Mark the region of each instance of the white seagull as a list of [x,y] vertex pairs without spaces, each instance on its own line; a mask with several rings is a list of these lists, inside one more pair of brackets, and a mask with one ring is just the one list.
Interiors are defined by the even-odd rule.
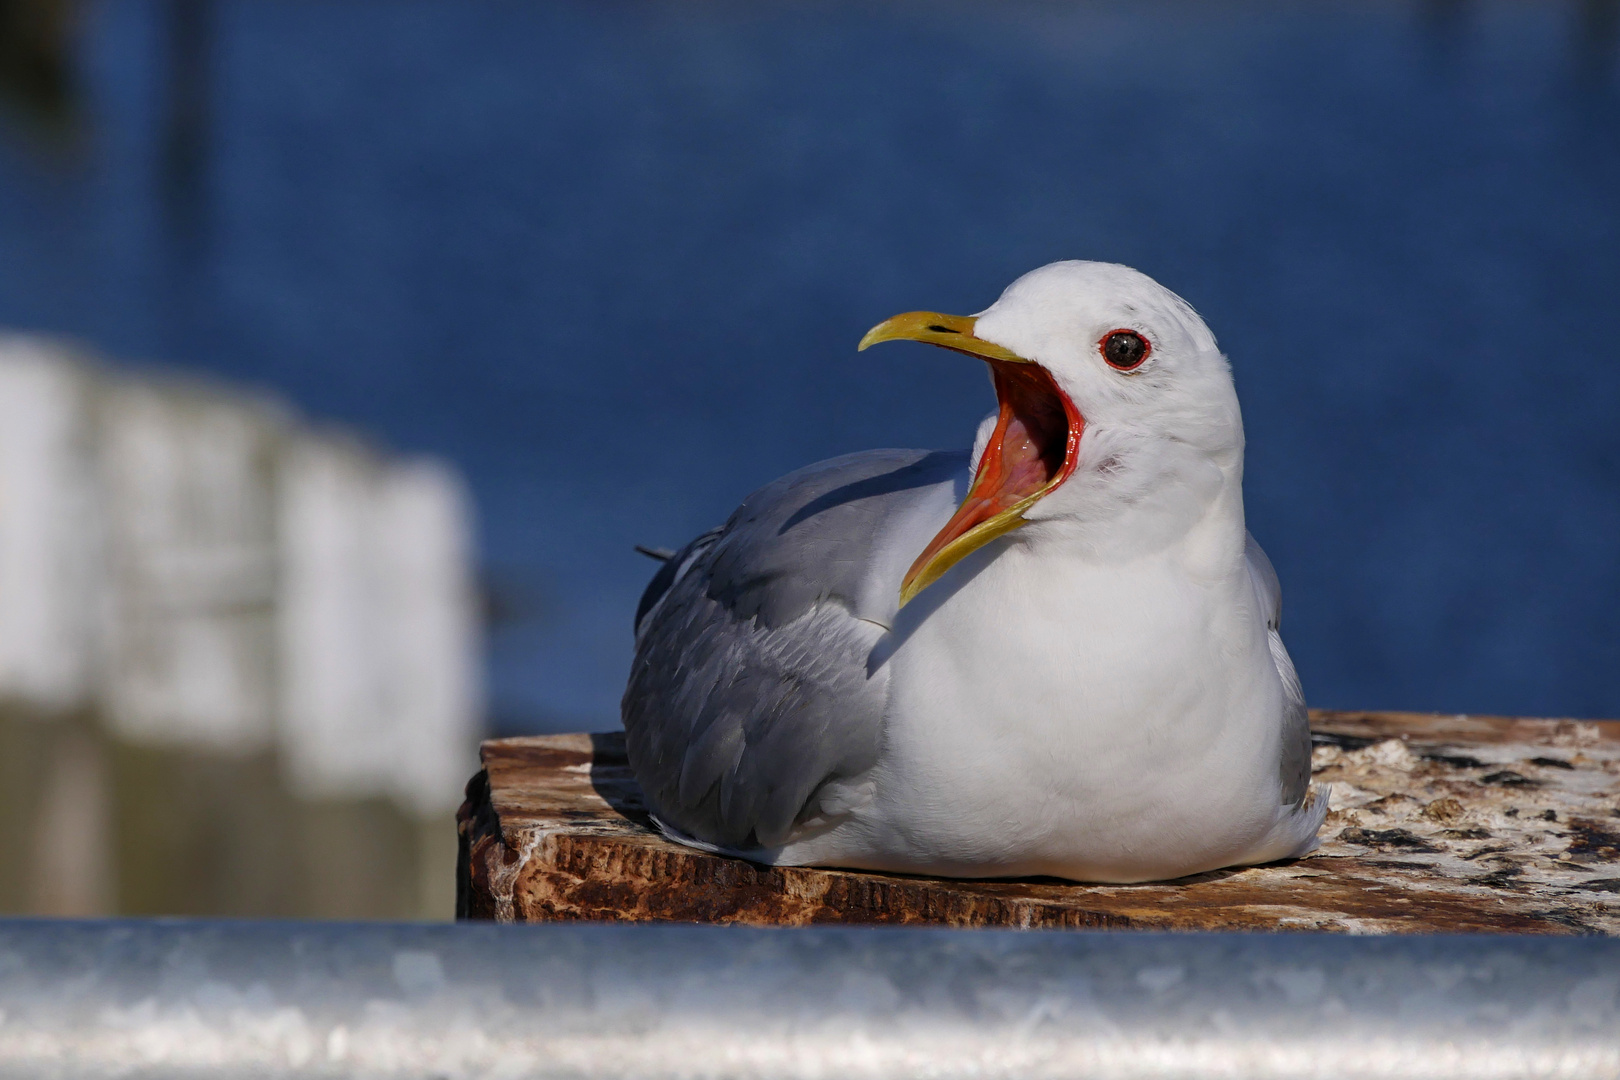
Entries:
[[1310,786],[1310,740],[1301,686],[1279,635],[1280,587],[1269,560],[1246,530],[1241,488],[1245,437],[1229,366],[1210,331],[1187,303],[1140,272],[1118,265],[1070,260],[1027,273],[976,318],[912,311],[873,327],[859,347],[900,339],[928,342],[987,362],[999,406],[981,425],[972,453],[874,449],[811,465],[755,491],[727,521],[672,555],[648,587],[636,616],[636,656],[621,708],[631,764],[659,827],[675,841],[768,864],[832,866],[955,877],[1050,875],[1088,882],[1135,883],[1299,856],[1312,849],[1329,800]]

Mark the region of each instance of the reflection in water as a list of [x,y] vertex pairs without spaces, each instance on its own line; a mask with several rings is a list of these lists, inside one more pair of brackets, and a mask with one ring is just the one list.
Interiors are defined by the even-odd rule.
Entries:
[[72,78],[71,35],[76,13],[74,0],[0,0],[0,95],[12,102],[24,116],[58,139],[69,137],[76,117],[76,97]]
[[[1593,88],[1613,72],[1620,49],[1620,0],[1576,0],[1571,4],[1572,44],[1573,62],[1570,66],[1571,73],[1589,88]],[[1425,35],[1440,57],[1449,61],[1461,50],[1477,5],[1474,0],[1417,0]]]
[[[64,196],[0,161],[0,323],[82,333],[118,356],[152,355],[275,386],[307,408],[457,459],[484,508],[496,702],[507,725],[611,726],[629,652],[629,618],[651,568],[631,545],[676,546],[722,519],[752,486],[822,456],[876,446],[960,447],[987,405],[978,374],[901,354],[870,363],[851,351],[859,333],[893,310],[982,308],[1012,276],[1055,257],[1095,257],[1138,264],[1198,305],[1232,354],[1249,429],[1248,511],[1289,588],[1288,640],[1316,703],[1620,715],[1620,574],[1610,537],[1620,532],[1620,375],[1603,349],[1620,337],[1620,158],[1613,135],[1617,0],[1424,0],[1403,4],[952,3],[773,4],[485,4],[157,0],[86,7],[83,102],[97,135],[96,178]],[[1526,330],[1552,321],[1575,331],[1527,378]],[[7,60],[7,85],[63,87]],[[21,10],[67,10],[46,0],[0,0],[9,27]]]
[[1614,71],[1620,51],[1620,0],[1580,0],[1575,43],[1577,70],[1588,84],[1598,86]]
[[163,160],[163,190],[179,254],[194,257],[206,239],[204,232],[207,222],[207,163],[211,137],[214,23],[216,15],[214,0],[168,0],[169,51],[168,108]]
[[1470,0],[1419,0],[1418,5],[1421,23],[1427,42],[1441,62],[1452,63],[1463,46],[1463,40],[1468,27]]

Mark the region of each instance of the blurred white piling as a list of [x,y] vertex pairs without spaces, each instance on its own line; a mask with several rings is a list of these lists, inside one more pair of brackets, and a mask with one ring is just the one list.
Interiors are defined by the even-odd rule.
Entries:
[[[354,799],[390,800],[422,824],[414,837],[396,837],[394,843],[413,849],[422,908],[437,912],[453,909],[454,813],[466,778],[476,770],[475,750],[482,711],[471,561],[470,505],[457,475],[432,461],[388,461],[354,440],[334,436],[308,436],[286,441],[280,469],[281,572],[279,638],[283,692],[281,745],[294,789],[306,801],[326,807],[320,828],[326,835],[325,873],[314,884],[320,914],[344,915],[356,908],[378,909],[386,900],[357,893],[347,848],[367,843],[377,876],[387,877],[386,826],[374,811],[361,819]],[[347,800],[353,808],[346,814],[334,804]],[[393,864],[412,861],[396,853]]]
[[[0,752],[0,795],[9,820],[46,814],[54,824],[91,817],[116,850],[117,903],[124,909],[252,914],[449,915],[454,835],[448,820],[473,765],[481,710],[468,500],[455,473],[436,462],[396,459],[349,438],[310,431],[275,402],[200,380],[116,372],[79,360],[58,342],[0,336],[0,701],[7,709]],[[47,874],[50,859],[22,850],[35,840],[7,843],[0,823],[0,878]],[[0,888],[0,908],[85,911],[95,901],[61,901],[62,887],[34,888],[26,897]],[[76,749],[32,733],[73,729]],[[87,881],[82,870],[57,868],[56,878]],[[111,792],[84,792],[88,776]],[[365,849],[344,865],[346,847]],[[58,835],[50,850],[75,846]],[[81,789],[82,804],[61,794]]]
[[484,713],[476,585],[469,572],[472,563],[471,500],[458,474],[436,461],[418,458],[389,468],[377,490],[377,550],[383,578],[378,622],[386,645],[389,673],[387,707],[397,726],[388,743],[395,750],[394,796],[420,815],[452,815],[462,801],[462,788],[477,768],[476,749]]
[[108,552],[107,660],[103,689],[106,717],[115,733],[133,743],[180,746],[238,755],[269,748],[274,741],[276,670],[273,642],[276,589],[275,459],[283,422],[270,408],[203,386],[120,377],[108,380],[101,395],[98,419],[103,504]]
[[92,370],[56,344],[35,337],[0,336],[0,700],[30,706],[25,715],[42,719],[83,707],[92,693],[95,601],[99,588],[98,528],[89,404]]
[[99,596],[104,582],[92,417],[96,370],[59,343],[34,337],[0,336],[0,908],[92,915],[109,909],[112,889],[105,774],[86,719],[96,688]]
[[459,479],[448,470],[430,461],[390,462],[348,439],[308,437],[290,441],[283,456],[280,491],[282,585],[280,631],[284,699],[282,737],[287,764],[298,790],[312,799],[361,794],[391,797],[423,815],[452,813],[460,801],[460,787],[477,767],[472,753],[481,713],[468,536],[469,507]]

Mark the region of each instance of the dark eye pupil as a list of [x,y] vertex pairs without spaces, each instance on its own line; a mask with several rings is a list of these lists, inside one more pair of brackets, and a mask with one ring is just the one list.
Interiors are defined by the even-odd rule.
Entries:
[[1105,339],[1103,348],[1104,356],[1108,363],[1117,368],[1131,368],[1140,363],[1147,352],[1147,344],[1141,336],[1131,331],[1119,331],[1111,334]]

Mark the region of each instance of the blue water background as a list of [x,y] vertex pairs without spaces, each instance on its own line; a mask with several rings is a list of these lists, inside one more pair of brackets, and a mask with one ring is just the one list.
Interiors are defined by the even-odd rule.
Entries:
[[505,612],[490,636],[493,722],[505,731],[613,727],[630,648],[629,616],[652,566],[631,545],[676,545],[723,518],[750,489],[800,464],[863,447],[965,445],[992,396],[977,364],[915,345],[855,354],[865,328],[907,308],[975,312],[1020,273],[1059,257],[1121,261],[1152,274],[1198,307],[1232,358],[1248,428],[1248,517],[1285,583],[1284,631],[1314,705],[1620,716],[1620,105],[1613,3],[1247,3],[341,2],[240,0],[208,7],[200,128],[177,142],[170,4],[109,0],[87,10],[80,61],[80,137],[64,149],[11,120],[0,143],[0,325],[68,331],[119,357],[167,360],[273,388],[311,414],[373,430],[397,448],[446,454],[467,472],[478,501],[484,571]]

